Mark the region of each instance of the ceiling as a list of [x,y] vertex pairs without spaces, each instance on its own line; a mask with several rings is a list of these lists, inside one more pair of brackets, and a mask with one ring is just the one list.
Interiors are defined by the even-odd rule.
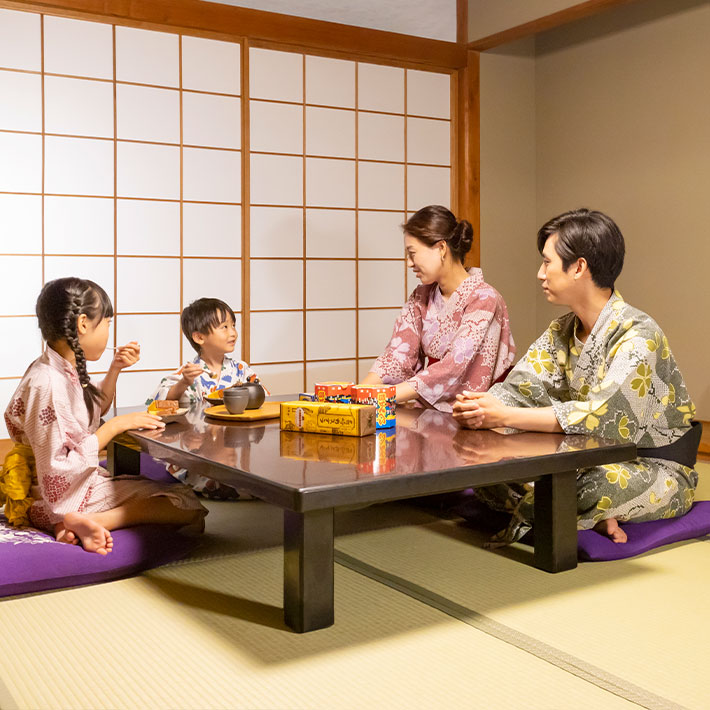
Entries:
[[224,4],[362,27],[452,42],[456,42],[456,0],[220,0],[220,4]]

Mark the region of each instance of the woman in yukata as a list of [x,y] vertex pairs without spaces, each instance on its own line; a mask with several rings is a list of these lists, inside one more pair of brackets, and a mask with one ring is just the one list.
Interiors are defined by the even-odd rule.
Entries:
[[[594,467],[577,473],[578,529],[593,528],[620,544],[628,539],[619,522],[644,521],[681,516],[691,507],[699,475],[694,469],[697,446],[690,424],[695,410],[664,333],[651,317],[626,303],[613,286],[622,269],[625,250],[623,237],[618,227],[606,214],[581,208],[555,217],[540,228],[537,239],[543,262],[537,275],[548,302],[569,307],[571,312],[553,321],[503,382],[484,393],[464,391],[454,406],[454,416],[461,425],[472,429],[506,427],[533,431],[591,435],[637,444],[639,457],[631,462]],[[502,484],[478,489],[477,494],[490,507],[512,513],[510,526],[496,537],[503,544],[519,540],[532,525],[534,484]]]
[[111,530],[147,523],[187,526],[202,531],[206,512],[191,489],[185,485],[160,483],[137,476],[112,477],[99,463],[99,452],[116,436],[130,429],[162,429],[164,425],[160,418],[145,411],[119,415],[102,424],[100,418],[113,400],[118,373],[139,360],[139,346],[134,341],[118,349],[103,381],[95,385],[87,372],[86,361],[98,361],[106,348],[113,308],[105,291],[92,281],[69,277],[48,282],[40,293],[36,308],[41,333],[47,344],[45,352],[28,367],[4,414],[7,429],[15,445],[7,457],[0,476],[0,491],[8,521],[17,526],[31,525],[53,533],[58,541],[82,545],[85,550],[105,555],[113,549]]
[[395,384],[397,402],[401,403],[416,399],[441,411],[451,412],[455,397],[462,389],[485,391],[497,380],[503,378],[513,362],[515,348],[509,325],[507,307],[501,295],[485,281],[480,268],[465,269],[463,262],[473,243],[473,229],[467,220],[457,220],[448,208],[435,205],[420,209],[403,226],[407,263],[422,283],[413,291],[395,324],[391,340],[361,384]]

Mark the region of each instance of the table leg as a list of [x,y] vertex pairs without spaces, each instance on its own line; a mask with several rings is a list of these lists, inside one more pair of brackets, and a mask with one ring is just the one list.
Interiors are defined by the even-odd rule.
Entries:
[[140,451],[123,445],[115,441],[110,441],[107,447],[107,469],[113,476],[129,474],[140,475]]
[[575,568],[577,564],[577,534],[576,525],[577,519],[576,470],[547,475],[535,483],[534,510],[534,534],[535,538],[534,559],[535,566],[549,572],[558,572]]
[[324,628],[333,624],[334,620],[334,513],[332,509],[302,513],[284,510],[284,616],[286,624],[298,633]]

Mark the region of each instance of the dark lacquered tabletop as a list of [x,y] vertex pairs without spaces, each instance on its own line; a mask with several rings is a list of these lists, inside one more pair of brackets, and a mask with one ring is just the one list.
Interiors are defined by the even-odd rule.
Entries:
[[[281,431],[278,419],[250,422],[226,422],[205,417],[203,405],[196,405],[182,419],[166,425],[165,431],[138,431],[130,433],[147,452],[156,457],[212,476],[226,483],[245,486],[267,499],[274,497],[264,494],[266,489],[297,497],[279,496],[272,502],[298,509],[428,494],[432,491],[423,479],[437,478],[436,490],[508,480],[534,480],[539,475],[625,459],[621,449],[628,449],[628,459],[635,456],[634,446],[587,437],[525,432],[477,431],[461,429],[451,415],[431,409],[398,407],[396,427],[363,437],[356,437]],[[369,489],[369,493],[353,493],[353,487]],[[305,505],[300,496],[310,497],[311,503]]]

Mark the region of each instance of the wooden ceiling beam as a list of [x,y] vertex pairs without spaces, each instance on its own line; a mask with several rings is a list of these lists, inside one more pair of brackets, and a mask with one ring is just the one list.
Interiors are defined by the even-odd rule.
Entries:
[[467,65],[466,47],[462,44],[441,41],[264,11],[196,0],[68,0],[51,2],[10,0],[0,0],[0,7],[32,11],[65,16],[100,20],[140,27],[170,29],[195,34],[203,33],[226,37],[247,37],[251,39],[383,59],[391,59],[445,69],[457,69]]
[[481,52],[552,29],[565,25],[571,22],[591,16],[619,5],[627,4],[638,0],[587,0],[570,7],[550,14],[537,19],[470,42],[468,44],[468,49]]

